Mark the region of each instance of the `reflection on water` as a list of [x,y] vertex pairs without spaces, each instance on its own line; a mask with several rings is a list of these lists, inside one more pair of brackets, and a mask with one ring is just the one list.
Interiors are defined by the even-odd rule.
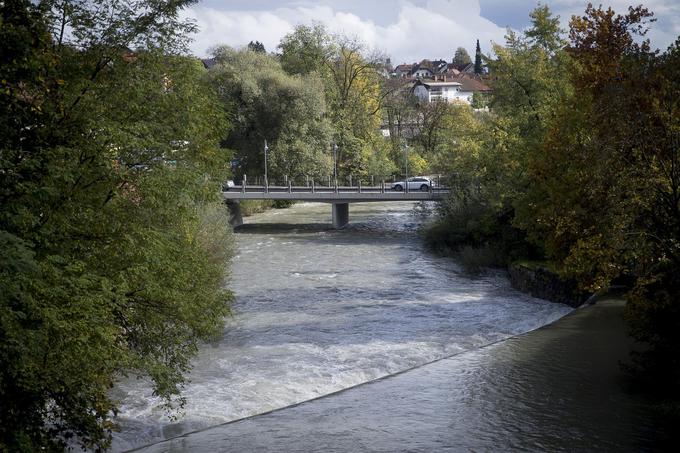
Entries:
[[473,280],[466,278],[452,261],[426,253],[416,232],[425,215],[410,202],[374,204],[351,204],[349,228],[337,231],[330,229],[330,205],[302,204],[289,209],[271,211],[246,219],[247,224],[237,233],[238,253],[234,261],[232,283],[237,299],[220,342],[202,348],[185,391],[187,402],[183,417],[170,422],[145,382],[125,381],[115,390],[120,399],[122,433],[115,435],[115,450],[125,449],[300,402],[417,366],[440,358],[479,347],[539,327],[568,313],[568,307],[535,299],[512,290],[502,273],[489,274]]

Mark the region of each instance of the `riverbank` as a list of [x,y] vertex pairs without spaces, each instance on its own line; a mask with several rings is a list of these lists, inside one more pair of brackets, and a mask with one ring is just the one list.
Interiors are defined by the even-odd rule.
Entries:
[[326,397],[266,414],[230,423],[154,445],[141,450],[148,453],[203,451],[371,451],[375,452],[414,451],[506,450],[521,451],[653,451],[662,449],[662,434],[655,423],[652,407],[642,396],[633,392],[627,375],[621,369],[618,363],[627,361],[632,342],[625,332],[622,316],[623,301],[611,298],[598,301],[595,305],[577,310],[552,324],[483,348],[467,352],[394,376],[363,385]]

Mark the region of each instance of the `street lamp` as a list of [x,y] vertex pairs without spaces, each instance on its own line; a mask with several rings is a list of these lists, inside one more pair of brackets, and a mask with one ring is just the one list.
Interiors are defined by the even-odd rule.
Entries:
[[337,155],[338,145],[334,143],[333,147],[333,151],[334,169],[334,183],[337,191]]
[[404,185],[405,183],[405,193],[409,193],[408,178],[408,144],[404,142],[405,162],[405,180]]
[[269,149],[267,145],[267,141],[265,138],[264,145],[264,178],[265,192],[268,192],[268,180],[267,167],[267,163],[268,151]]

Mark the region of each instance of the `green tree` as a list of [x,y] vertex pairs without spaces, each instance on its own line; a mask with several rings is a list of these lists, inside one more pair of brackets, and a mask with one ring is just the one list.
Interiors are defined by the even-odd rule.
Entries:
[[345,174],[365,174],[367,159],[375,148],[376,142],[383,140],[378,134],[380,123],[380,111],[384,94],[381,88],[382,79],[379,72],[384,60],[380,54],[367,54],[364,44],[357,40],[336,35],[333,42],[331,53],[327,65],[328,74],[327,83],[327,97],[330,107],[330,115],[335,127],[336,140],[342,151],[342,159],[339,167]]
[[680,362],[678,328],[680,324],[679,288],[676,276],[680,267],[680,182],[678,146],[678,115],[680,88],[678,81],[678,41],[661,55],[651,51],[648,41],[640,39],[646,33],[651,13],[641,6],[630,8],[626,14],[618,15],[612,10],[588,6],[584,16],[571,18],[569,53],[575,61],[570,76],[579,94],[579,101],[565,105],[545,147],[530,167],[536,193],[530,205],[530,216],[541,219],[542,227],[533,229],[545,243],[551,256],[564,263],[563,274],[572,276],[589,289],[605,288],[622,275],[636,282],[628,297],[626,315],[633,337],[652,347],[638,357],[649,379],[679,406]]
[[553,16],[547,5],[538,5],[530,14],[532,26],[525,34],[530,43],[534,46],[542,49],[550,54],[554,54],[564,46],[564,41],[561,37],[563,31],[559,25],[560,16]]
[[228,155],[217,148],[217,139],[226,122],[197,60],[169,55],[183,47],[183,34],[192,27],[177,20],[177,11],[185,2],[166,4],[130,2],[40,2],[9,1],[1,4],[0,135],[0,381],[0,451],[61,451],[70,439],[88,448],[106,448],[116,408],[108,392],[119,376],[131,373],[150,376],[157,392],[168,404],[177,403],[184,375],[200,342],[220,332],[230,296],[223,288],[232,240],[216,187],[225,174]]
[[477,40],[476,44],[475,59],[475,63],[474,70],[475,74],[480,75],[483,73],[482,56],[479,40]]
[[331,131],[326,114],[327,110],[324,95],[324,86],[317,73],[293,76],[286,73],[274,57],[260,53],[235,51],[226,46],[213,50],[217,64],[210,72],[212,82],[222,95],[221,100],[230,111],[233,119],[232,128],[225,140],[224,144],[235,151],[235,155],[241,162],[242,171],[251,178],[264,174],[264,143],[267,139],[269,149],[268,174],[270,180],[282,183],[285,175],[300,182],[306,177],[324,178],[331,173],[330,153]]
[[[459,110],[452,117],[450,113],[444,118],[455,118],[472,132],[468,136],[453,121],[446,119],[450,132],[440,133],[443,153],[433,160],[433,167],[450,175],[450,183],[456,187],[449,202],[444,205],[441,221],[433,238],[438,237],[450,248],[455,248],[457,241],[464,245],[481,246],[491,243],[503,251],[507,258],[515,258],[521,255],[542,256],[542,244],[539,238],[530,244],[522,228],[534,218],[530,216],[517,218],[516,211],[527,205],[526,198],[531,184],[527,172],[530,158],[542,145],[555,119],[555,109],[574,96],[568,76],[569,59],[565,52],[553,54],[528,37],[529,33],[548,36],[549,30],[542,29],[548,21],[532,20],[532,26],[522,36],[509,31],[504,46],[494,44],[494,51],[498,58],[487,62],[492,77],[491,81],[493,92],[490,102],[491,114],[485,115]],[[561,40],[558,33],[553,40]]]
[[280,59],[282,68],[290,74],[299,74],[304,75],[315,72],[323,73],[330,57],[332,39],[322,24],[315,24],[311,26],[303,25],[299,25],[290,33],[283,37],[278,47],[281,51]]
[[340,35],[330,35],[322,25],[316,23],[313,27],[300,25],[291,33],[283,38],[279,47],[281,51],[281,65],[286,72],[299,75],[316,74],[323,83],[324,89],[317,92],[317,97],[323,92],[328,107],[327,116],[333,126],[333,141],[339,145],[339,172],[344,176],[366,174],[369,157],[380,147],[381,138],[378,134],[380,119],[380,110],[384,99],[388,92],[382,89],[380,71],[384,66],[384,59],[381,54],[367,52],[364,44],[357,40]]
[[[654,199],[647,185],[649,174],[644,174],[642,156],[649,156],[646,145],[638,143],[644,129],[631,130],[631,120],[642,111],[653,114],[647,105],[650,92],[635,86],[647,84],[638,80],[639,74],[633,67],[650,65],[647,43],[637,44],[634,34],[642,30],[639,26],[649,14],[644,8],[631,9],[626,16],[617,16],[613,11],[588,7],[585,17],[572,19],[570,36],[572,42],[569,53],[575,64],[570,66],[571,80],[579,94],[554,109],[557,117],[543,143],[532,157],[528,166],[531,183],[527,201],[523,203],[522,224],[535,238],[543,243],[549,257],[563,264],[563,273],[576,278],[588,289],[595,290],[608,286],[611,280],[622,274],[641,271],[630,267],[643,265],[646,246],[642,236],[632,233],[645,229],[639,216],[649,201]],[[540,224],[534,223],[534,218],[541,218]]]
[[466,49],[462,47],[458,47],[455,52],[453,60],[453,64],[457,66],[461,66],[469,64],[472,62],[471,58]]

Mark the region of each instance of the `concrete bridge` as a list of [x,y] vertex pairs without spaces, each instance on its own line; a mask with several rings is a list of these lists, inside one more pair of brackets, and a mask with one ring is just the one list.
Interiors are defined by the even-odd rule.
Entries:
[[326,202],[332,204],[332,219],[333,227],[337,229],[346,226],[349,221],[349,204],[353,202],[415,201],[436,200],[441,200],[449,193],[449,189],[442,187],[431,187],[427,190],[413,191],[399,191],[388,188],[384,185],[378,186],[314,186],[293,186],[289,184],[288,186],[234,186],[223,189],[223,195],[231,211],[230,221],[232,225],[237,226],[243,223],[238,200],[285,200],[319,202]]

